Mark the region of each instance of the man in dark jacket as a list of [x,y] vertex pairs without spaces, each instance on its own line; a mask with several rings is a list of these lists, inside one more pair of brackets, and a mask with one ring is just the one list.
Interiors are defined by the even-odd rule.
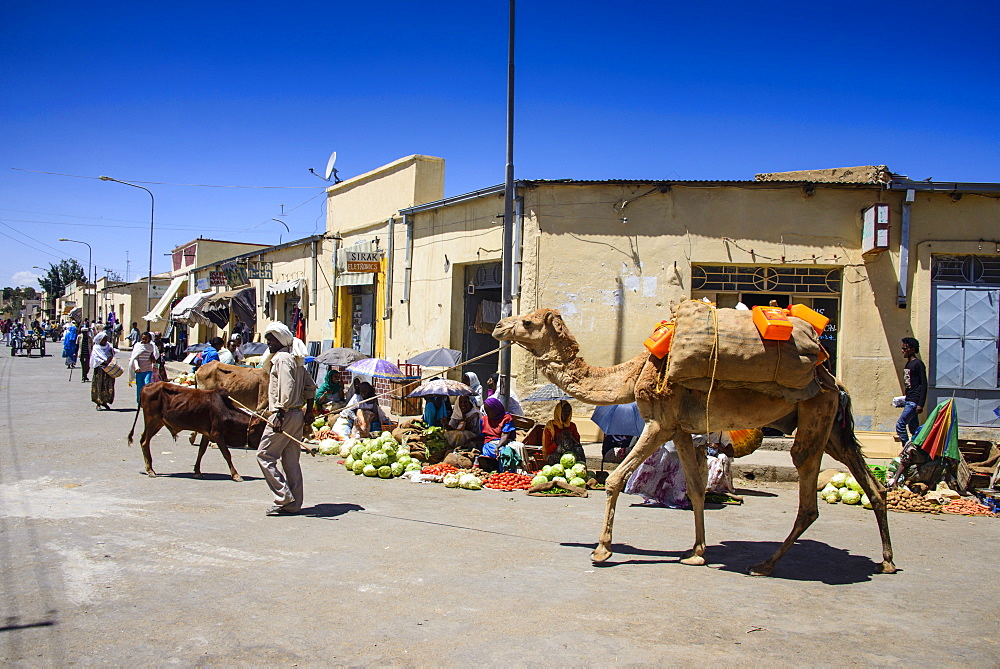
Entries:
[[910,337],[906,337],[901,340],[901,350],[906,361],[903,371],[903,379],[905,394],[904,406],[896,426],[896,432],[904,446],[917,433],[920,425],[918,415],[923,412],[926,400],[928,383],[925,364],[916,357],[919,353],[919,343],[917,339]]

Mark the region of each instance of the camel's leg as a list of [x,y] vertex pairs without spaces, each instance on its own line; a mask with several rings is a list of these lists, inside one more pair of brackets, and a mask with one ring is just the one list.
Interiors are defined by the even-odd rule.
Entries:
[[864,461],[863,456],[855,444],[846,444],[836,435],[832,435],[829,451],[832,456],[847,466],[851,473],[861,486],[869,498],[878,524],[883,550],[883,561],[880,566],[880,572],[891,574],[896,572],[888,527],[886,495],[886,489],[876,480]]
[[153,468],[150,447],[150,443],[152,438],[164,425],[155,421],[151,421],[146,424],[140,438],[140,445],[144,460],[145,467],[145,471],[149,477],[156,477],[157,475]]
[[699,566],[706,564],[704,556],[706,543],[705,537],[704,514],[704,509],[707,480],[707,462],[706,449],[694,447],[691,434],[679,432],[674,435],[673,439],[683,469],[687,491],[687,495],[692,505],[695,522],[695,542],[691,552],[685,555],[681,560],[683,564]]
[[[202,438],[199,444],[199,448],[194,467],[194,478],[199,479],[203,478],[201,470],[201,465],[202,459],[208,448],[209,442],[207,435],[202,435]],[[192,432],[192,442],[193,444],[193,439],[196,433]]]
[[242,482],[243,480],[236,470],[232,460],[230,451],[227,445],[224,441],[221,441],[217,444],[229,468],[232,480],[236,482]]
[[753,575],[770,575],[778,561],[791,546],[818,517],[818,496],[816,488],[822,458],[836,412],[837,393],[825,393],[799,405],[799,421],[791,452],[793,463],[797,469],[799,481],[799,502],[797,515],[791,532],[773,555],[763,562],[750,568],[749,573]]
[[609,477],[606,483],[606,504],[604,520],[598,546],[592,553],[593,562],[603,562],[611,556],[612,531],[616,504],[618,496],[632,472],[661,446],[667,440],[664,436],[664,431],[657,423],[649,421],[637,443],[623,461],[615,469]]

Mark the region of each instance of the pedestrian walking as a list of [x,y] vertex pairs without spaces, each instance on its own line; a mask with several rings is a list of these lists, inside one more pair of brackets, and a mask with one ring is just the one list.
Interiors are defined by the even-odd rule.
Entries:
[[141,334],[137,326],[137,322],[133,322],[129,335],[127,337],[130,343],[130,346],[133,347],[137,344],[140,339]]
[[89,382],[90,364],[90,358],[92,350],[92,341],[93,337],[89,327],[85,325],[81,329],[78,336],[78,350],[82,373],[82,377],[81,382]]
[[904,337],[901,341],[901,350],[906,362],[903,369],[903,379],[905,395],[903,409],[897,422],[896,429],[897,434],[904,447],[918,431],[920,425],[919,414],[923,412],[926,402],[928,381],[925,364],[917,356],[919,352],[919,341],[912,337]]
[[77,358],[77,337],[78,335],[76,323],[71,323],[63,336],[63,356],[67,368],[71,369],[75,366]]
[[[266,513],[271,516],[299,514],[303,501],[303,481],[300,464],[301,446],[289,436],[301,439],[303,432],[305,394],[310,390],[314,393],[315,385],[304,366],[307,349],[302,341],[294,337],[288,327],[279,322],[272,322],[263,332],[269,349],[261,364],[269,375],[268,404],[270,424],[266,426],[257,453],[258,462],[274,498],[274,504]],[[277,464],[280,458],[281,468]]]
[[149,331],[141,335],[140,342],[133,347],[130,359],[130,371],[134,373],[136,390],[137,405],[140,405],[141,392],[144,386],[152,382],[153,373],[159,357],[159,351],[153,343]]
[[104,368],[109,362],[113,361],[116,351],[109,342],[108,332],[102,331],[94,337],[94,345],[91,355],[90,361],[93,373],[91,392],[91,399],[97,406],[97,410],[110,410],[115,398],[115,378],[108,374]]

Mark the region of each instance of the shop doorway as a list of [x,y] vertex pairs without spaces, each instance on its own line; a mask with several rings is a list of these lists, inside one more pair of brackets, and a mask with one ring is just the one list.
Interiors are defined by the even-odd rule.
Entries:
[[349,290],[351,309],[351,347],[366,355],[374,357],[375,353],[375,291],[373,286],[369,285],[362,286],[350,286]]
[[[502,295],[501,290],[502,267],[500,262],[469,266],[465,267],[465,284],[463,344],[463,360],[469,360],[498,348],[498,343],[492,336],[493,327],[499,319]],[[484,385],[488,377],[498,370],[499,360],[498,354],[493,354],[463,367],[463,371],[473,371]]]

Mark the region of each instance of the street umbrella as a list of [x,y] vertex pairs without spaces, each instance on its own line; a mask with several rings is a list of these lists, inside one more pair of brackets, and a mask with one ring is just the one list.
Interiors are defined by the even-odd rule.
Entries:
[[386,360],[379,358],[367,358],[351,363],[347,368],[348,371],[358,375],[390,379],[390,380],[401,381],[407,378],[397,366]]
[[370,357],[354,349],[348,348],[332,348],[318,355],[315,360],[316,362],[330,366],[339,367],[344,367],[349,365],[354,362],[368,358]]
[[912,444],[921,448],[932,458],[942,456],[956,460],[961,459],[958,443],[958,421],[953,399],[948,399],[938,404],[931,413],[918,432],[911,441]]
[[475,394],[472,388],[465,384],[457,381],[446,379],[435,379],[425,383],[407,396],[411,398],[415,397],[438,396],[470,396]]
[[599,426],[606,435],[628,435],[637,436],[641,435],[645,427],[645,422],[642,417],[635,402],[625,404],[609,405],[596,407],[591,417],[592,421]]
[[549,383],[533,391],[525,397],[523,401],[545,401],[570,400],[574,398],[553,383]]
[[452,367],[458,364],[461,358],[461,351],[445,348],[438,348],[420,353],[406,360],[408,364],[432,367]]
[[244,356],[252,356],[261,355],[267,351],[268,347],[266,342],[247,342],[249,343],[242,344],[239,349]]
[[201,352],[206,349],[209,345],[206,343],[197,343],[189,346],[185,349],[184,353],[197,353]]

